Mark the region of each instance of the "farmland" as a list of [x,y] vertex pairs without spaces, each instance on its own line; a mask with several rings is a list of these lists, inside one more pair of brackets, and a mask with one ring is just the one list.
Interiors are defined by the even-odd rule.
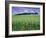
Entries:
[[31,15],[13,15],[12,18],[12,31],[22,31],[35,30],[40,30],[40,16],[36,15],[38,16],[33,15],[35,16]]

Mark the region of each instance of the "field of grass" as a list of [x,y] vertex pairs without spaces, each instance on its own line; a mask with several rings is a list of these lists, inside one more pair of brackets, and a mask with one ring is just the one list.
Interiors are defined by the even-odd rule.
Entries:
[[29,15],[14,15],[16,16],[12,16],[12,31],[22,31],[35,30],[40,30],[40,16],[35,16],[31,15],[33,16]]

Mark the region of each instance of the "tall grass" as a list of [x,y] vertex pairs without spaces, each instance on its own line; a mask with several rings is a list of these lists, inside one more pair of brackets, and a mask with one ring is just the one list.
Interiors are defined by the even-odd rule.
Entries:
[[40,28],[40,16],[32,16],[28,15],[30,16],[26,15],[16,15],[18,16],[13,16],[12,19],[12,31],[24,31],[28,30],[26,31],[31,30],[39,30]]

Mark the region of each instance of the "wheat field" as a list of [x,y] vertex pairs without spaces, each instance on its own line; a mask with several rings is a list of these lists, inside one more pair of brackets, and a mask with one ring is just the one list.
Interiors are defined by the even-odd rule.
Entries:
[[40,30],[40,16],[36,15],[38,16],[34,15],[35,16],[31,15],[13,15],[12,18],[12,31],[23,31],[36,30]]

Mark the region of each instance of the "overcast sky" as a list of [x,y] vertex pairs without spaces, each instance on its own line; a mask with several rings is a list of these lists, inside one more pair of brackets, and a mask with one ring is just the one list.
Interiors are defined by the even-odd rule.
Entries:
[[36,13],[34,12],[40,13],[40,8],[30,7],[12,7],[12,13],[15,14],[26,13]]

